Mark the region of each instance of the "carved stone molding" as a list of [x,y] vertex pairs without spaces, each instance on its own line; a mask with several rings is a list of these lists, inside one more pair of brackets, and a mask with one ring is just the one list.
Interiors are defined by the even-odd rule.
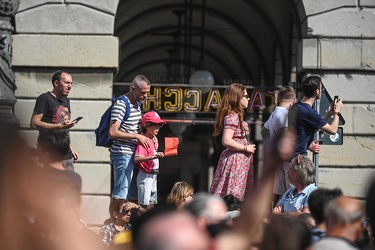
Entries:
[[19,7],[20,1],[21,0],[0,0],[0,15],[3,16],[9,16],[11,17],[15,15]]
[[14,92],[16,88],[15,81],[15,76],[14,72],[11,67],[12,57],[12,33],[14,29],[12,22],[12,19],[17,11],[19,6],[20,2],[19,0],[0,0],[0,118],[5,120],[13,124],[17,125],[18,121],[15,117],[13,113],[13,108],[16,102]]

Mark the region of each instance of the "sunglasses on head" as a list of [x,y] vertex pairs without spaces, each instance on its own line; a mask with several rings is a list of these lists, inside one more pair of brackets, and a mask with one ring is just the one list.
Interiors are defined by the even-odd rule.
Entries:
[[122,209],[121,213],[122,212],[124,214],[126,214],[131,213],[131,209],[124,209],[126,208]]

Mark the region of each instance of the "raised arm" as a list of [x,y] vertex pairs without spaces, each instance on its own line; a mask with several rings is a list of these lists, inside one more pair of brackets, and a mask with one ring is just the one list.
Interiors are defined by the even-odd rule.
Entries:
[[330,123],[332,124],[326,124],[323,128],[322,126],[322,130],[328,133],[333,135],[337,133],[339,121],[339,116],[338,114],[340,113],[343,106],[343,104],[342,99],[338,99],[335,104],[334,102],[330,105],[326,114],[324,117],[326,120],[333,115],[334,117],[332,122]]

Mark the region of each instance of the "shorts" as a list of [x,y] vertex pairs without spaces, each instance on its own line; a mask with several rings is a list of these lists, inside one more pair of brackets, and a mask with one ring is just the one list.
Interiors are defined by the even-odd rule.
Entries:
[[137,179],[138,193],[138,204],[143,205],[157,204],[157,174],[152,174],[146,173],[142,171],[139,171]]

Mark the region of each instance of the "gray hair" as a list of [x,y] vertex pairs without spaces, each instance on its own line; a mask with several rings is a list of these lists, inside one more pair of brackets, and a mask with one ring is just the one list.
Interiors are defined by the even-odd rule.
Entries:
[[365,213],[364,209],[358,209],[354,211],[349,211],[345,209],[337,202],[338,198],[335,199],[330,201],[327,206],[325,210],[325,216],[327,225],[327,229],[331,228],[335,225],[340,224],[348,225],[359,221],[364,221],[365,217]]
[[141,86],[141,83],[144,82],[146,82],[148,86],[149,85],[151,84],[149,80],[146,76],[142,75],[138,75],[133,79],[132,84],[132,85],[138,88],[142,87]]
[[307,156],[303,155],[298,155],[292,159],[291,164],[293,165],[295,172],[296,170],[295,180],[302,184],[307,185],[315,183],[315,166],[314,164]]
[[185,206],[186,210],[190,212],[193,216],[197,218],[202,216],[206,217],[210,219],[214,216],[212,213],[211,208],[216,205],[214,204],[221,203],[225,206],[225,201],[224,203],[223,199],[218,196],[214,196],[207,193],[201,192],[193,196],[195,197],[193,199],[193,200]]

